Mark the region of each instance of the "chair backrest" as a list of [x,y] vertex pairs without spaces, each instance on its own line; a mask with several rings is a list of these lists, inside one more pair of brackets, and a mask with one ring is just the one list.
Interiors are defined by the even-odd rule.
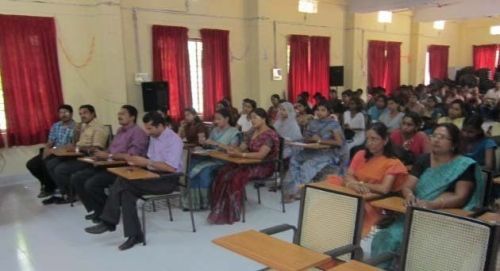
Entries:
[[482,169],[481,173],[485,184],[484,187],[483,197],[481,200],[481,206],[483,207],[487,207],[494,202],[494,191],[493,174],[492,172],[488,170]]
[[401,265],[401,270],[419,270],[426,271],[430,270],[451,271],[461,270],[466,271],[473,271],[494,270],[495,266],[491,267],[491,261],[495,262],[496,255],[491,255],[493,254],[495,242],[495,226],[481,221],[469,218],[416,207],[410,209],[407,213]]
[[103,125],[108,129],[108,138],[106,144],[106,148],[108,148],[110,146],[114,136],[113,134],[112,125],[108,124]]
[[[344,193],[330,189],[318,187],[315,184],[306,186],[303,192],[299,217],[297,241],[299,245],[322,253],[348,245],[359,245],[361,235],[363,212],[364,210],[362,197]],[[354,253],[350,253],[339,257],[339,259],[348,260],[359,256]]]

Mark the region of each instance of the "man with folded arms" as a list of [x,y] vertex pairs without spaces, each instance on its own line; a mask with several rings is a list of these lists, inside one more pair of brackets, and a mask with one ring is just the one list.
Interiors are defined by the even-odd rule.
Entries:
[[86,228],[85,231],[92,234],[99,234],[109,231],[114,231],[120,219],[120,214],[123,214],[124,235],[128,238],[123,244],[119,246],[119,250],[126,250],[143,241],[143,234],[139,220],[136,207],[136,202],[142,195],[167,194],[173,192],[178,185],[179,176],[169,176],[168,173],[177,173],[182,171],[182,164],[183,144],[181,138],[173,131],[165,126],[165,121],[161,114],[154,112],[150,112],[145,115],[143,119],[145,131],[150,137],[147,155],[148,158],[138,156],[134,156],[127,159],[130,164],[163,174],[167,174],[158,179],[137,181],[129,181],[118,177],[112,187],[101,217],[101,224]]
[[40,149],[40,153],[28,161],[26,165],[28,169],[41,183],[41,188],[38,197],[40,198],[44,198],[52,195],[56,187],[55,182],[51,179],[46,170],[46,163],[55,158],[52,154],[53,149],[65,146],[73,142],[75,123],[73,119],[73,108],[69,105],[63,104],[58,109],[59,121],[53,124],[49,132],[48,141],[44,147]]
[[[97,121],[95,109],[92,105],[80,105],[79,112],[82,123],[77,126],[76,132],[79,136],[76,146],[72,145],[67,147],[68,150],[76,150],[77,147],[80,152],[88,154],[93,151],[105,149],[106,147],[109,135],[109,129],[108,129]],[[79,161],[74,158],[70,158],[58,157],[58,158],[50,161],[47,165],[47,170],[57,186],[61,195],[56,195],[41,202],[44,204],[48,204],[55,203],[60,204],[69,203],[70,199],[62,197],[68,194],[71,174],[89,167],[89,164],[84,162]]]
[[[118,121],[121,126],[114,137],[107,151],[98,151],[93,154],[95,160],[124,161],[132,156],[145,156],[148,145],[148,137],[144,131],[136,124],[137,114],[137,109],[130,105],[123,105],[118,114]],[[107,197],[104,190],[108,187],[112,185],[117,177],[102,167],[89,167],[71,175],[71,184],[79,198],[88,212],[93,212],[84,218],[98,222]]]

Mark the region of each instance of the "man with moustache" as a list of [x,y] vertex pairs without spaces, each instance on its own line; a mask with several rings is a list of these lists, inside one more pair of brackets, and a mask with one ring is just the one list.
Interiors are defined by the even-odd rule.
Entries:
[[[93,155],[95,160],[107,160],[124,161],[133,156],[145,156],[148,144],[148,137],[144,131],[136,123],[137,116],[138,112],[136,108],[130,105],[123,105],[118,113],[118,121],[121,126],[114,137],[107,151],[96,151]],[[89,167],[71,175],[71,184],[79,198],[88,212],[94,212],[84,217],[97,223],[107,198],[104,190],[113,184],[117,176],[110,173],[104,168]]]
[[176,133],[166,126],[165,121],[162,115],[156,112],[150,112],[143,117],[144,127],[146,132],[150,137],[148,148],[147,157],[134,156],[127,159],[129,164],[145,168],[152,171],[159,172],[166,175],[156,179],[137,181],[133,182],[120,178],[117,179],[110,189],[110,193],[100,217],[101,223],[91,227],[86,228],[85,231],[92,234],[101,234],[108,231],[114,231],[120,220],[120,215],[123,215],[124,234],[127,239],[123,244],[119,246],[119,250],[126,250],[143,241],[143,234],[137,213],[136,202],[142,195],[168,194],[174,191],[178,184],[179,177],[168,173],[178,173],[182,171],[182,164],[183,144],[182,140]]
[[[97,150],[101,150],[106,147],[109,134],[108,128],[98,122],[94,106],[88,104],[80,106],[79,113],[81,120],[80,129],[76,129],[79,136],[76,146],[80,152],[88,154]],[[60,204],[69,203],[70,201],[67,196],[69,189],[71,174],[89,167],[89,164],[84,162],[79,161],[73,158],[61,158],[59,157],[47,163],[47,171],[56,184],[59,190],[59,193],[57,193],[50,198],[41,202],[44,204],[49,204],[53,203]],[[65,148],[74,150],[75,146],[72,145]]]

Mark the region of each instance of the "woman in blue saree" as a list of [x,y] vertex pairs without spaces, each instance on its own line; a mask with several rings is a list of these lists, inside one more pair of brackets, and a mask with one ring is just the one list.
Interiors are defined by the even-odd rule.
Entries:
[[[407,205],[433,209],[461,208],[467,211],[480,206],[485,183],[482,178],[480,168],[474,160],[459,154],[460,138],[460,131],[454,124],[449,123],[438,125],[431,136],[431,153],[421,156],[414,165],[406,183],[401,190]],[[400,216],[389,226],[377,232],[374,237],[371,248],[371,256],[376,257],[388,253],[396,253],[400,248],[403,236],[404,226],[404,217]],[[387,269],[394,268],[394,263],[387,262],[379,267]]]
[[[192,156],[188,176],[191,183],[191,188],[189,189],[189,193],[191,193],[193,202],[192,202],[194,210],[206,209],[210,206],[209,201],[209,193],[212,182],[217,171],[224,163],[222,160],[212,159],[200,156]],[[221,109],[216,111],[214,118],[214,122],[215,126],[210,133],[209,139],[199,141],[203,146],[208,148],[225,149],[239,145],[240,139],[240,133],[238,129],[232,126],[233,122],[230,111],[226,109]],[[188,191],[184,191],[182,199],[183,208],[189,208],[188,201]]]
[[316,115],[318,118],[310,121],[304,133],[304,141],[308,143],[317,143],[330,146],[330,148],[317,150],[318,149],[304,149],[295,154],[291,158],[289,171],[284,181],[285,187],[285,202],[292,202],[300,196],[300,186],[311,181],[317,174],[327,166],[335,168],[336,174],[343,175],[345,169],[347,165],[347,145],[345,140],[343,131],[338,121],[330,117],[332,110],[326,102],[322,102],[317,105]]

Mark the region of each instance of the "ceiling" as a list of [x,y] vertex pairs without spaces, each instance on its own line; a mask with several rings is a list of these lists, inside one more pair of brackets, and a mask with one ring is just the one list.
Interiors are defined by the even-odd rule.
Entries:
[[347,2],[350,11],[358,13],[365,13],[383,10],[399,11],[400,10],[409,10],[413,13],[415,20],[420,21],[449,20],[463,20],[468,19],[500,16],[500,0],[349,0]]

